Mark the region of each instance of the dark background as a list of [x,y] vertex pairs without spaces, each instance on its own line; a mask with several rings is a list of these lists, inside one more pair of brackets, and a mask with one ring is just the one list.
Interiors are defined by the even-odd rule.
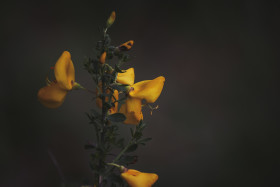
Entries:
[[[92,174],[89,167],[89,151],[84,150],[83,146],[87,140],[94,140],[94,132],[85,114],[94,104],[91,94],[81,91],[73,91],[68,94],[64,104],[60,108],[53,110],[45,108],[37,101],[37,91],[45,85],[44,79],[49,69],[53,65],[64,50],[68,50],[72,56],[76,71],[76,80],[89,89],[94,89],[93,82],[81,64],[86,56],[93,56],[92,51],[100,37],[98,28],[103,26],[112,10],[116,10],[117,20],[109,32],[115,46],[132,39],[135,43],[131,52],[132,60],[125,67],[135,67],[136,82],[162,75],[166,78],[164,89],[156,104],[160,106],[151,117],[147,109],[143,118],[149,125],[144,135],[154,138],[147,146],[139,148],[139,163],[130,167],[145,172],[155,172],[160,176],[156,186],[186,186],[190,187],[213,186],[279,186],[279,130],[277,121],[279,113],[279,93],[275,91],[280,84],[275,80],[279,71],[277,66],[279,59],[279,3],[271,1],[210,1],[196,0],[183,2],[171,0],[166,3],[159,1],[58,1],[35,1],[1,2],[1,83],[0,178],[0,186],[59,186],[62,180],[47,151],[52,153],[56,159],[66,182],[76,187],[88,178],[92,182]],[[126,135],[129,127],[123,126],[121,131]]]

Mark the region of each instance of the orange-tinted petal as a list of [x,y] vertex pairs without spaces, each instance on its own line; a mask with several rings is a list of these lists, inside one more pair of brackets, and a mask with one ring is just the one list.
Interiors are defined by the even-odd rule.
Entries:
[[143,119],[142,108],[142,104],[141,99],[134,98],[128,97],[126,100],[125,104],[122,105],[119,112],[124,114],[126,116],[126,120],[124,122],[125,124],[129,124],[138,125],[140,121],[141,120]]
[[58,60],[55,65],[54,70],[55,77],[57,81],[61,88],[68,90],[71,90],[75,81],[75,71],[73,63],[71,59],[71,56],[69,52],[68,51],[64,51]]
[[125,173],[129,175],[134,175],[135,176],[140,174],[142,172],[132,169],[128,169]]
[[151,80],[147,80],[139,82],[131,86],[135,89],[129,92],[129,95],[134,98],[143,99],[144,99],[149,103],[154,103],[160,95],[162,91],[165,80],[166,79],[162,76],[161,76]]
[[158,175],[153,173],[143,173],[136,170],[129,169],[128,171],[121,174],[121,177],[127,182],[130,187],[151,187],[158,179]]
[[123,51],[127,51],[131,49],[134,43],[134,41],[132,40],[130,40],[124,43],[119,46],[118,45],[119,50]]
[[52,82],[49,86],[46,86],[42,88],[38,91],[38,98],[39,100],[45,107],[50,108],[56,108],[60,106],[63,102],[66,96],[67,92],[67,90],[61,89],[60,85],[57,84]]
[[135,76],[134,72],[134,68],[130,68],[125,71],[127,72],[122,73],[118,73],[117,78],[117,82],[121,83],[122,84],[133,85],[134,83]]

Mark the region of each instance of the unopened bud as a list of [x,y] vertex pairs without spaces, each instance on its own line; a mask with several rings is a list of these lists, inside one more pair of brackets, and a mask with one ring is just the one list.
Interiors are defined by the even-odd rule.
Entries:
[[116,15],[115,11],[113,11],[107,21],[107,28],[108,28],[114,23],[116,16]]
[[135,41],[132,40],[128,41],[124,43],[119,46],[118,47],[119,50],[122,51],[127,51],[131,49],[134,43],[134,42]]
[[99,60],[101,64],[104,64],[106,59],[106,52],[103,52]]

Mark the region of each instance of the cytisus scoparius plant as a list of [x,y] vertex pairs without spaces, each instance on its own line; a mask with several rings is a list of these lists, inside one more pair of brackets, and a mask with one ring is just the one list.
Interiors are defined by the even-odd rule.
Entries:
[[[134,81],[135,75],[133,67],[122,71],[121,67],[124,63],[128,62],[130,58],[127,52],[131,50],[134,44],[133,39],[117,46],[111,45],[111,41],[108,30],[114,22],[116,17],[115,12],[112,12],[102,33],[102,39],[96,43],[96,57],[87,59],[83,66],[91,76],[95,84],[96,88],[95,92],[89,90],[83,87],[75,81],[75,71],[71,56],[67,50],[63,52],[52,69],[54,73],[55,80],[51,81],[47,76],[47,85],[39,90],[38,95],[38,99],[45,107],[52,108],[57,108],[63,103],[68,92],[72,90],[86,90],[94,94],[96,101],[96,108],[87,113],[90,122],[93,126],[95,131],[95,143],[89,143],[85,145],[85,149],[92,149],[90,165],[94,175],[94,186],[98,187],[111,186],[151,187],[158,179],[158,175],[153,173],[145,173],[132,169],[128,169],[128,166],[136,162],[138,157],[133,153],[140,145],[144,145],[152,138],[147,138],[143,137],[143,130],[147,127],[143,120],[143,116],[142,109],[145,107],[152,111],[158,107],[152,107],[150,104],[155,102],[161,94],[165,80],[164,76],[160,76],[151,80],[146,80],[135,83]],[[119,131],[119,127],[123,122],[131,131],[131,137],[123,137]],[[116,154],[115,150],[120,150]]]

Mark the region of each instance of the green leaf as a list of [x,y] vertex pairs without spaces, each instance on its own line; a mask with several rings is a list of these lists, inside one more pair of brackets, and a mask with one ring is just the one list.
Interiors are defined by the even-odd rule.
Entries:
[[144,143],[149,141],[153,139],[151,138],[144,138],[140,140],[139,139],[138,143]]
[[124,138],[119,139],[116,143],[116,147],[117,146],[121,148],[125,147],[124,146]]
[[142,136],[143,135],[142,132],[138,131],[137,130],[134,134],[134,138],[138,141]]
[[[110,109],[112,107],[109,103],[106,102],[105,101],[104,106],[106,109]],[[113,121],[113,120],[112,119],[112,121]]]
[[129,59],[129,55],[125,54],[124,56],[123,54],[122,60],[123,62],[127,62]]
[[130,146],[129,147],[126,151],[127,152],[132,152],[136,150],[138,146],[137,144],[133,144]]
[[116,64],[115,66],[115,71],[119,73],[123,73],[127,71],[121,70]]
[[129,85],[124,85],[116,83],[110,85],[112,89],[118,90],[119,92],[123,91],[127,91],[128,88],[126,87]]
[[104,37],[104,44],[107,48],[108,47],[111,41],[111,40],[108,34],[107,33]]
[[137,131],[138,129],[141,133],[147,125],[146,124],[142,122],[142,119],[137,127]]
[[116,114],[112,114],[108,116],[108,120],[115,122],[122,122],[126,120],[126,118],[124,114],[120,113],[114,113]]
[[98,41],[96,46],[96,50],[100,51],[101,49],[102,51],[103,45],[103,41]]
[[120,158],[119,163],[121,164],[125,164],[126,165],[131,164],[137,161],[137,156],[124,155]]
[[92,114],[94,117],[101,116],[101,115],[97,110],[93,109],[90,110]]

